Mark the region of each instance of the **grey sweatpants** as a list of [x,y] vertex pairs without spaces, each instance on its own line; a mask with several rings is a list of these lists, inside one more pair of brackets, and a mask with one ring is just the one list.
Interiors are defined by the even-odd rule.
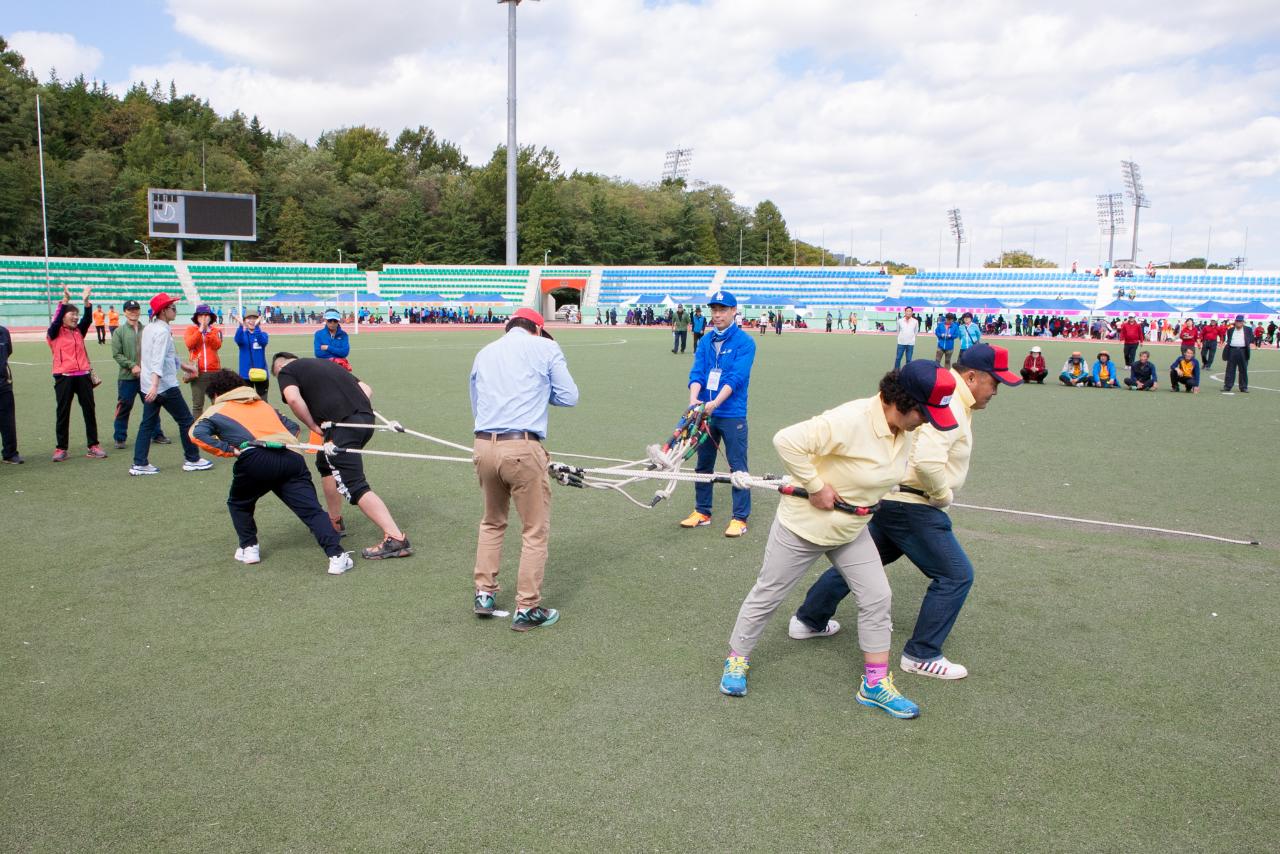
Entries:
[[868,528],[864,527],[853,542],[836,546],[816,545],[788,530],[775,518],[771,527],[758,579],[741,606],[730,640],[731,649],[742,655],[750,655],[770,618],[811,565],[822,555],[826,555],[845,578],[857,602],[859,647],[865,652],[884,652],[890,648],[891,628],[891,590],[877,550]]

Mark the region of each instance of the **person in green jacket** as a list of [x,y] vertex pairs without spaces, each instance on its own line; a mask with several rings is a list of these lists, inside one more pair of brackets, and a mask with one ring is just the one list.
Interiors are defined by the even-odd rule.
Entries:
[[684,309],[681,303],[677,308],[671,320],[674,337],[672,353],[684,353],[686,348],[688,329],[690,322],[690,316]]
[[[123,449],[127,447],[129,417],[136,399],[141,396],[139,345],[143,326],[140,321],[140,305],[135,299],[124,302],[124,323],[117,328],[111,338],[111,356],[119,366],[117,382],[118,394],[114,425],[114,440],[116,449]],[[158,444],[170,444],[158,421],[153,441]]]

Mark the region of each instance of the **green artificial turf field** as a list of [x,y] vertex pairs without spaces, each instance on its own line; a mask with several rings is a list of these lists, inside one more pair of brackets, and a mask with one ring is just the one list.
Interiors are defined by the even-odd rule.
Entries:
[[[418,554],[332,578],[307,530],[269,496],[258,510],[263,563],[240,566],[224,503],[231,465],[183,474],[178,445],[152,448],[160,477],[129,478],[129,452],[86,461],[78,410],[72,416],[72,460],[51,464],[53,403],[45,345],[18,344],[15,367],[23,467],[0,466],[0,713],[0,849],[7,851],[285,851],[596,850],[739,851],[1273,851],[1280,822],[1276,626],[1280,624],[1280,513],[1277,509],[1280,352],[1255,354],[1252,395],[1224,397],[1211,379],[1200,396],[1040,387],[1005,389],[975,421],[977,448],[963,502],[1262,540],[1255,548],[955,509],[956,531],[977,567],[977,580],[946,650],[973,675],[955,684],[898,674],[899,686],[924,709],[918,721],[897,721],[852,701],[859,668],[850,602],[840,612],[848,629],[832,639],[790,641],[785,624],[804,587],[776,614],[754,656],[749,696],[734,700],[716,692],[729,629],[758,568],[777,494],[755,492],[751,532],[739,542],[722,538],[728,487],[718,487],[715,527],[685,532],[675,524],[693,505],[690,485],[649,513],[613,495],[554,486],[552,552],[544,595],[561,623],[526,635],[471,615],[471,567],[481,496],[467,465],[371,459],[369,478],[412,538]],[[577,409],[552,411],[551,449],[636,459],[674,423],[684,405],[688,357],[670,355],[667,334],[623,328],[558,332],[583,397]],[[793,334],[761,339],[751,390],[752,471],[778,471],[772,432],[848,399],[868,396],[893,357],[893,337]],[[351,358],[383,413],[421,431],[465,442],[471,430],[466,377],[473,354],[497,331],[361,334]],[[926,582],[903,560],[888,569],[895,591],[894,668]],[[378,435],[371,448],[453,454],[409,437]],[[510,608],[519,529],[509,534],[500,607]],[[352,549],[375,542],[372,525],[348,511]],[[109,444],[113,384],[98,390],[99,428]],[[1051,371],[1078,344],[1045,344]],[[273,348],[305,349],[304,339],[273,335]],[[110,380],[107,350],[90,340],[89,350]],[[1174,349],[1154,347],[1163,383]],[[1030,343],[1011,344],[1016,367]]]

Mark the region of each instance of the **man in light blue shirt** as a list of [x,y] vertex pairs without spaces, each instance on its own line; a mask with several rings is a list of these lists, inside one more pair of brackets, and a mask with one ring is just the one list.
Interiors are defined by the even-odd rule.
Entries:
[[474,575],[475,583],[474,614],[490,618],[495,612],[499,569],[510,504],[513,498],[522,524],[522,547],[517,579],[516,611],[511,628],[519,632],[556,623],[559,611],[541,606],[541,589],[548,552],[550,495],[547,472],[550,457],[541,443],[547,436],[548,406],[575,406],[579,394],[560,347],[545,329],[543,317],[532,309],[520,308],[507,321],[504,337],[484,347],[475,358],[470,376],[470,391],[475,430],[474,459],[486,506],[480,523]]
[[141,391],[144,395],[143,419],[135,441],[133,466],[129,469],[132,476],[158,475],[160,469],[149,462],[150,446],[159,426],[160,409],[167,411],[176,421],[184,455],[183,470],[189,472],[203,471],[212,468],[212,463],[200,456],[188,433],[194,419],[179,389],[178,369],[188,378],[197,374],[195,364],[182,364],[177,357],[170,325],[176,316],[177,298],[161,292],[150,300],[153,320],[142,330],[139,351]]

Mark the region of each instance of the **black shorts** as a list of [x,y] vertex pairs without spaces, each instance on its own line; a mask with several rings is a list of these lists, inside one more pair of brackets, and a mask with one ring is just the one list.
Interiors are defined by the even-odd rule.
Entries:
[[[322,477],[333,476],[339,492],[353,505],[357,504],[361,497],[372,490],[364,475],[362,455],[354,453],[340,453],[330,456],[322,452],[316,456],[316,468]],[[325,442],[331,442],[340,449],[363,449],[371,439],[374,431],[360,428],[334,427],[327,432],[324,438]],[[362,423],[373,424],[375,420],[373,414],[357,413],[346,418],[344,423]]]

